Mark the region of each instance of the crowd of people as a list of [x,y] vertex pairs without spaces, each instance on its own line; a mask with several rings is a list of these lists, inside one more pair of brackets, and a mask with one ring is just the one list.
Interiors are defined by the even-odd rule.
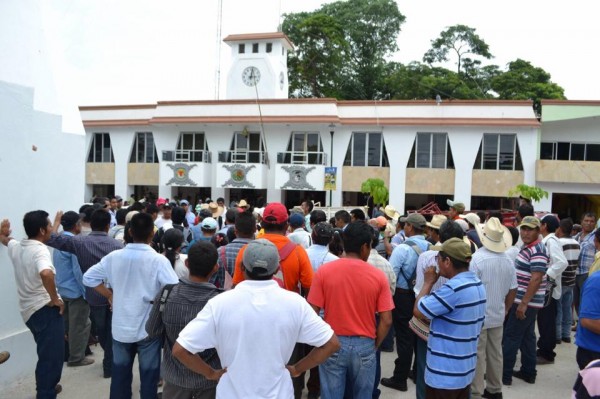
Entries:
[[[511,385],[514,377],[534,385],[539,366],[548,367],[555,362],[556,345],[569,344],[576,329],[577,363],[581,371],[572,391],[576,398],[594,397],[600,368],[600,272],[600,233],[594,213],[584,213],[578,230],[571,218],[560,219],[554,214],[537,215],[526,199],[519,207],[515,226],[506,226],[501,213],[466,213],[461,201],[448,201],[448,215],[399,214],[391,205],[378,209],[369,218],[361,208],[338,211],[330,220],[308,200],[290,212],[281,202],[255,208],[244,200],[226,207],[222,198],[192,207],[188,200],[133,202],[124,207],[122,197],[98,198],[76,211],[58,212],[52,221],[44,210],[28,212],[22,220],[27,239],[14,240],[9,220],[0,222],[0,238],[13,262],[21,315],[37,344],[36,386],[37,398],[56,398],[63,368],[93,365],[89,346],[97,341],[103,349],[102,376],[110,379],[111,399],[132,398],[133,362],[138,356],[141,398],[301,398],[306,388],[309,398],[379,398],[381,386],[407,392],[409,379],[415,381],[417,398],[502,398],[502,385]],[[392,376],[381,376],[381,351],[393,352],[397,353]],[[2,351],[2,363],[11,355]],[[515,365],[520,351],[520,366]]]

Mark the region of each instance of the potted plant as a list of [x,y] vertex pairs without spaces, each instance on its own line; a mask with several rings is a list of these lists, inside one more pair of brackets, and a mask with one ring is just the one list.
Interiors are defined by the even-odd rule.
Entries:
[[[372,217],[372,212],[376,205],[380,205],[385,206],[389,198],[389,191],[385,184],[383,180],[378,178],[370,178],[361,183],[361,192],[369,195],[369,199],[366,201],[369,206],[369,213]],[[371,200],[373,205],[371,208]]]

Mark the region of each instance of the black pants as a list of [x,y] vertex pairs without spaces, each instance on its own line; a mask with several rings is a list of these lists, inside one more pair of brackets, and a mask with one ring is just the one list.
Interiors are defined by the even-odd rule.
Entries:
[[112,312],[108,306],[90,306],[90,317],[95,327],[95,331],[98,336],[98,340],[104,352],[103,365],[103,370],[105,375],[110,376],[112,372],[113,356],[112,327]]
[[392,312],[396,343],[397,357],[395,361],[395,365],[393,374],[393,378],[398,381],[406,381],[412,364],[412,360],[415,342],[415,337],[413,332],[409,327],[409,321],[413,315],[413,310],[415,299],[414,292],[401,292],[397,289],[394,298],[395,309]]
[[552,297],[548,306],[539,310],[537,316],[537,323],[539,334],[539,338],[537,342],[537,355],[551,361],[553,361],[556,355],[554,351],[556,344],[556,325],[557,301]]
[[600,352],[597,352],[580,347],[578,347],[576,354],[576,360],[578,364],[580,370],[584,369],[591,361],[595,360],[600,359]]

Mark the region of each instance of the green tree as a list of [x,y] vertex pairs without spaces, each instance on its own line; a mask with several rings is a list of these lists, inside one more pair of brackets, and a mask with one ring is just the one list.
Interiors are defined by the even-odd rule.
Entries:
[[368,194],[372,197],[374,205],[379,205],[386,206],[389,198],[389,191],[385,184],[384,180],[377,178],[370,178],[361,183],[361,192]]
[[480,97],[478,89],[468,85],[464,79],[456,73],[445,68],[434,67],[414,61],[405,65],[397,63],[389,63],[387,66],[385,76],[382,81],[382,88],[385,98],[396,99],[434,99],[438,94],[443,99],[475,99]]
[[467,54],[476,55],[488,59],[493,57],[489,50],[488,44],[475,33],[475,29],[461,24],[452,26],[441,32],[439,37],[431,41],[432,47],[424,54],[423,61],[429,64],[436,62],[446,62],[450,60],[450,52],[454,53],[457,58],[457,73],[461,74],[461,68],[463,59]]
[[342,27],[333,17],[320,13],[299,13],[286,16],[283,26],[284,31],[296,45],[295,51],[288,58],[288,68],[294,72],[289,75],[291,93],[297,97],[339,97],[337,82],[338,71],[342,69],[344,60],[348,53],[349,47],[344,35]]
[[[287,14],[282,25],[282,29],[297,47],[295,54],[296,60],[290,62],[291,75],[307,76],[306,72],[314,61],[314,54],[320,51],[319,45],[323,42],[308,39],[309,35],[331,39],[336,50],[334,58],[331,63],[323,63],[319,72],[332,79],[313,80],[313,86],[305,81],[299,82],[298,87],[310,88],[301,93],[307,96],[330,96],[342,99],[375,99],[381,97],[381,78],[386,65],[386,57],[393,54],[397,49],[396,40],[405,17],[400,13],[395,0],[348,0],[326,4],[314,12]],[[342,29],[346,46],[340,41],[338,28],[334,27],[334,23]],[[318,15],[323,15],[331,18],[312,19]],[[310,30],[303,29],[302,26],[312,26]]]
[[496,76],[491,81],[493,90],[497,93],[500,99],[509,99],[520,100],[531,99],[534,103],[534,109],[537,115],[541,116],[541,99],[565,99],[564,89],[551,81],[551,75],[541,68],[533,66],[530,62],[520,59],[518,59],[509,63],[507,71]]

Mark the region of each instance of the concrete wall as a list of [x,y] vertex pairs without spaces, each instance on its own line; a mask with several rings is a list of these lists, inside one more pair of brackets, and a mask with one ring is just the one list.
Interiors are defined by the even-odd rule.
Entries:
[[[0,219],[8,218],[11,222],[14,237],[21,240],[25,236],[22,224],[23,215],[30,210],[43,209],[50,213],[52,220],[57,210],[77,210],[84,200],[83,195],[86,153],[84,136],[64,133],[62,127],[62,119],[57,109],[57,97],[52,78],[52,68],[49,62],[42,30],[43,25],[39,2],[25,1],[0,1],[0,54],[5,55],[0,63],[0,171],[0,185],[2,192],[0,199]],[[32,375],[37,359],[33,340],[19,313],[17,295],[12,264],[8,258],[6,248],[0,245],[0,350],[11,351],[11,359],[0,368],[0,387],[21,377]],[[37,146],[37,151],[32,150],[33,145]]]
[[519,184],[523,184],[524,175],[524,171],[508,171],[486,170],[473,170],[472,181],[472,196],[484,196],[507,197],[509,191]]
[[85,167],[86,169],[86,184],[92,185],[95,184],[115,184],[115,163],[86,163]]
[[406,171],[406,193],[415,194],[444,194],[453,195],[455,190],[454,184],[456,171],[453,169],[436,169],[414,168],[408,168]]
[[600,162],[582,161],[537,160],[536,165],[536,180],[539,182],[550,182],[559,183],[563,182],[585,184],[600,184]]
[[345,191],[360,192],[362,183],[369,178],[378,178],[382,179],[387,187],[390,188],[390,168],[376,167],[358,167],[344,166],[342,169],[342,174],[344,177],[342,186],[342,190]]

